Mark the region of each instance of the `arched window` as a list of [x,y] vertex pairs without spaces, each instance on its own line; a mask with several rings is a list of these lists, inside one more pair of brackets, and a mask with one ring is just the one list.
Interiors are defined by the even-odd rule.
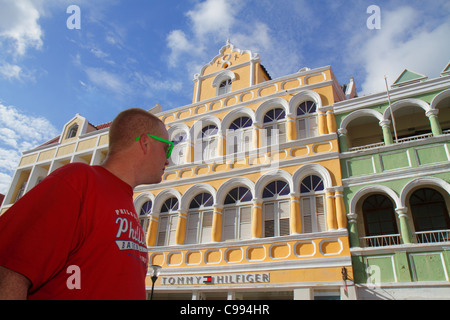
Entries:
[[219,86],[218,93],[219,96],[222,95],[226,94],[231,92],[232,81],[231,79],[227,79],[223,81],[222,81]]
[[266,146],[275,145],[286,142],[286,126],[285,117],[286,115],[284,109],[280,108],[276,108],[267,112],[264,118],[264,128],[263,126],[265,136],[263,140]]
[[312,175],[305,178],[301,183],[300,189],[301,197],[300,195],[301,205],[302,222],[303,233],[320,232],[327,231],[324,201],[324,185],[323,181],[319,176]]
[[76,137],[77,133],[79,127],[78,124],[75,124],[71,126],[68,130],[68,132],[66,136],[66,139],[68,139]]
[[223,241],[232,240],[242,240],[251,238],[251,217],[252,203],[251,205],[252,195],[249,189],[245,187],[237,187],[229,192],[224,201],[223,218],[223,226],[222,239]]
[[209,125],[205,127],[204,127],[200,133],[198,138],[201,144],[202,156],[202,160],[208,160],[213,158],[216,156],[217,152],[218,138],[217,140],[218,129],[216,125]]
[[298,139],[313,137],[318,135],[317,116],[316,111],[316,104],[311,101],[305,101],[298,106],[297,111],[297,130],[298,136],[297,134]]
[[145,234],[146,234],[149,226],[150,217],[151,213],[152,205],[152,201],[146,201],[141,208],[139,216],[139,220]]
[[174,144],[174,148],[172,152],[172,154],[170,158],[170,164],[173,165],[180,165],[185,164],[187,147],[187,136],[186,132],[182,131],[179,131],[174,135],[172,140]]
[[448,212],[444,197],[436,190],[429,188],[423,188],[416,191],[411,195],[410,204],[416,232],[418,232],[417,237],[418,242],[421,243],[449,241],[447,233],[433,232],[425,232],[428,231],[442,231],[450,229],[450,221]]
[[213,215],[212,204],[213,206],[213,198],[211,194],[207,193],[201,193],[194,197],[190,204],[188,214],[186,235],[185,244],[207,243],[211,242],[211,238]]
[[364,224],[366,239],[366,246],[373,247],[379,246],[396,245],[400,243],[400,239],[398,235],[398,231],[393,202],[386,196],[381,194],[376,194],[368,197],[363,203],[362,208],[364,220]]
[[173,197],[166,200],[162,206],[161,209],[159,218],[157,246],[161,246],[174,245],[175,243],[177,223],[178,221],[178,198]]
[[252,128],[253,122],[251,118],[245,116],[235,119],[231,124],[229,128],[230,132],[227,133],[227,153],[231,154],[241,152],[247,152],[250,150],[252,139]]
[[289,185],[283,181],[274,181],[266,186],[263,192],[263,219],[264,223],[263,228],[264,232],[263,237],[273,237],[289,235],[290,233],[290,225],[289,221],[290,213],[290,201],[289,197],[290,191]]

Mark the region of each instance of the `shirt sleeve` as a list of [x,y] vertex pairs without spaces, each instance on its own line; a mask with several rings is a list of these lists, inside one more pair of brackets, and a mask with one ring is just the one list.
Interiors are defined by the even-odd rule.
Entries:
[[26,194],[0,217],[0,265],[25,276],[32,282],[31,293],[44,284],[64,267],[70,253],[80,240],[80,217],[82,199],[80,190],[77,190],[63,178],[58,176],[49,176]]

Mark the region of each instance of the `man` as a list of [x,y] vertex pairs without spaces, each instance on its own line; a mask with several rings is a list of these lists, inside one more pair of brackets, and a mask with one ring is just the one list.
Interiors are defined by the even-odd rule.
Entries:
[[145,110],[133,108],[122,112],[112,122],[109,133],[109,149],[107,158],[101,166],[91,166],[79,163],[69,164],[55,171],[13,205],[0,219],[0,299],[146,299],[145,278],[147,270],[147,253],[144,233],[133,205],[133,187],[142,184],[160,183],[173,145],[168,139],[168,134],[162,121]]

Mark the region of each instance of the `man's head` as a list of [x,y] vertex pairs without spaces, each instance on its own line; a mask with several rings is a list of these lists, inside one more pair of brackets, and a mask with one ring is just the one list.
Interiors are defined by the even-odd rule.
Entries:
[[168,140],[168,134],[164,124],[161,120],[149,112],[138,108],[133,108],[121,112],[113,121],[110,127],[109,134],[109,147],[108,160],[114,159],[117,166],[118,161],[121,167],[134,173],[136,185],[142,184],[160,183],[164,168],[169,164],[165,154],[169,146],[168,144],[148,136],[151,135]]
[[109,154],[112,155],[118,152],[121,152],[128,149],[135,142],[137,137],[147,133],[157,135],[162,133],[165,129],[163,122],[158,118],[149,112],[145,110],[137,108],[132,108],[121,112],[113,121],[110,127],[109,134]]

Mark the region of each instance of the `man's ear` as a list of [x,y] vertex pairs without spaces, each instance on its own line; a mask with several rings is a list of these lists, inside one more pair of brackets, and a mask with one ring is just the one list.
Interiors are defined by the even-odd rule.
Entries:
[[150,139],[147,135],[143,135],[138,142],[141,149],[145,156],[148,152],[149,152],[151,147],[150,144]]

